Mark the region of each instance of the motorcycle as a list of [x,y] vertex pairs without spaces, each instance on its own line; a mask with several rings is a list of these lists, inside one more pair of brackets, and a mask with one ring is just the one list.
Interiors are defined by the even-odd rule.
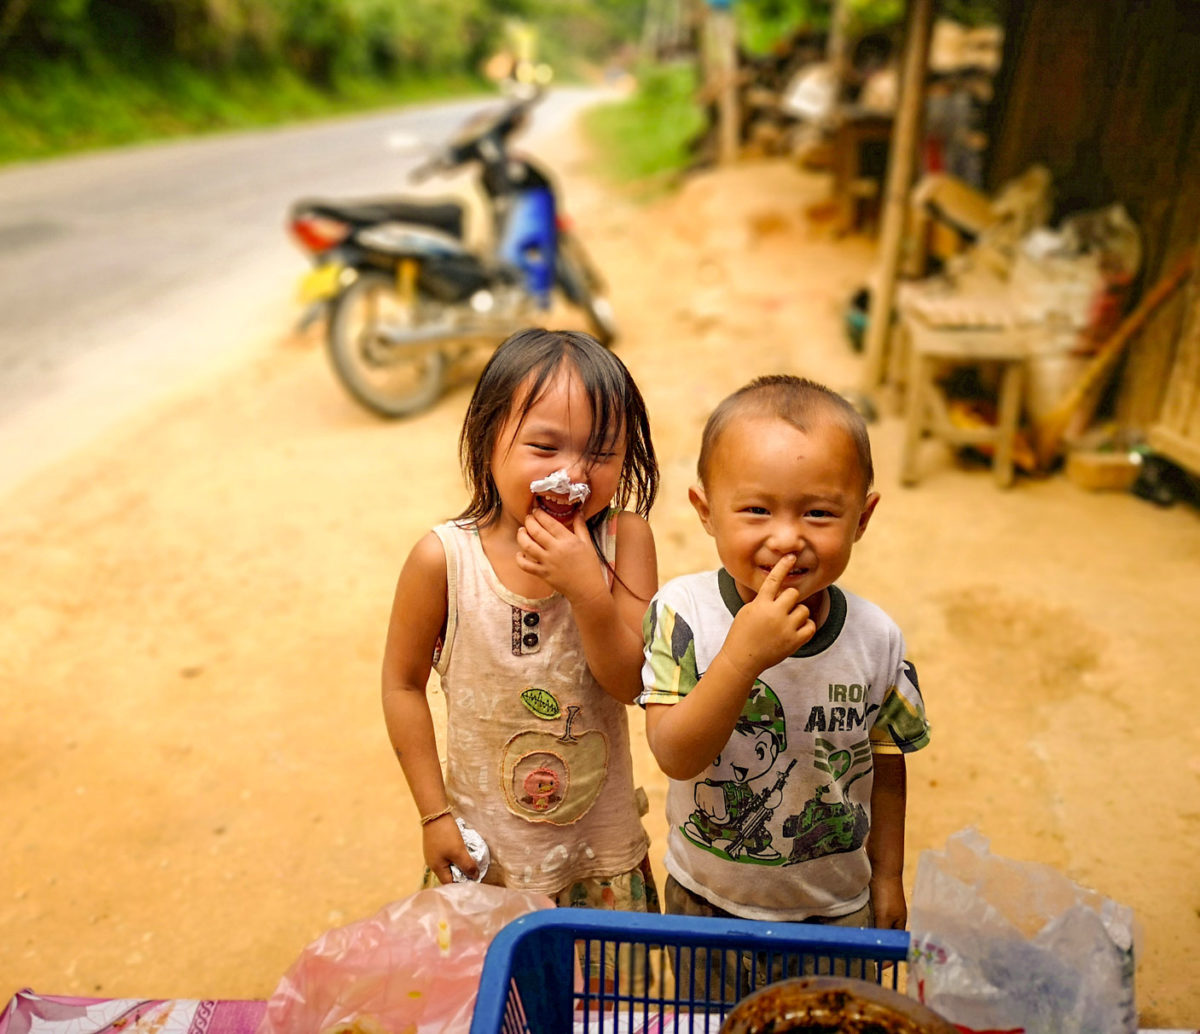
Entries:
[[301,294],[311,304],[304,323],[326,316],[326,345],[335,372],[349,393],[363,405],[386,418],[410,415],[431,406],[444,392],[449,367],[477,347],[496,344],[516,329],[538,322],[536,312],[548,310],[556,292],[583,313],[592,334],[608,347],[619,333],[603,280],[560,208],[557,191],[546,169],[509,149],[509,141],[526,123],[543,93],[539,89],[472,116],[449,140],[409,174],[414,184],[472,167],[491,230],[486,246],[468,246],[464,232],[468,207],[461,201],[397,197],[356,201],[305,198],[291,206],[288,227],[314,264],[301,283]]

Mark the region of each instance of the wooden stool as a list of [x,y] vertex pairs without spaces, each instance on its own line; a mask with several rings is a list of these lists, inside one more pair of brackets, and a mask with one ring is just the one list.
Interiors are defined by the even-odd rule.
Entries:
[[[911,309],[900,316],[908,339],[909,363],[907,382],[906,429],[901,466],[901,482],[909,486],[917,482],[917,455],[922,438],[928,434],[948,444],[970,445],[989,444],[994,447],[992,466],[997,485],[1007,488],[1013,481],[1013,450],[1021,412],[1022,381],[1027,351],[1024,333],[1012,326],[967,327],[933,325]],[[1001,368],[997,422],[994,426],[966,428],[953,424],[936,377],[944,366],[977,366],[995,364]]]

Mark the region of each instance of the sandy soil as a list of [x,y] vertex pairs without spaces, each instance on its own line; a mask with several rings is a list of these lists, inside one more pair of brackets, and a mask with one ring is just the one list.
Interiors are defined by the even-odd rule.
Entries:
[[[454,442],[469,391],[469,375],[431,412],[403,423],[383,423],[351,404],[331,377],[317,339],[280,336],[263,358],[197,383],[9,492],[0,507],[0,679],[4,687],[0,791],[5,863],[0,898],[0,997],[19,989],[112,996],[266,997],[305,942],[413,890],[419,875],[415,812],[387,743],[378,705],[378,663],[394,579],[412,542],[462,503]],[[922,851],[975,824],[1004,856],[1040,860],[1135,909],[1144,930],[1137,991],[1143,1026],[1200,1025],[1200,986],[1194,964],[1200,941],[1200,732],[1195,721],[1200,524],[1189,508],[1160,509],[1128,495],[1086,494],[1059,476],[998,492],[986,471],[964,468],[929,442],[923,482],[909,490],[896,482],[901,423],[886,407],[872,429],[883,500],[844,581],[888,610],[906,631],[935,729],[932,747],[911,758],[907,882]],[[859,237],[833,241],[803,213],[826,192],[824,180],[772,162],[693,179],[680,194],[641,208],[590,181],[578,143],[564,141],[556,156],[579,227],[611,284],[627,334],[618,349],[647,394],[663,468],[663,494],[653,516],[663,578],[714,564],[714,553],[685,499],[704,415],[718,399],[756,373],[793,370],[848,389],[861,383],[861,361],[841,335],[840,306],[870,269],[873,244]],[[634,718],[636,765],[650,793],[654,861],[661,875],[663,787]]]

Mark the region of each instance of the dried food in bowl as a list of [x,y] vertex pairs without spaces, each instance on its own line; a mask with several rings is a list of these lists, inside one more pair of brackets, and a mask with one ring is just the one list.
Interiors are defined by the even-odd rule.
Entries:
[[837,977],[812,977],[783,980],[766,986],[741,1000],[727,1016],[719,1034],[957,1034],[956,1028],[914,999],[867,981]]

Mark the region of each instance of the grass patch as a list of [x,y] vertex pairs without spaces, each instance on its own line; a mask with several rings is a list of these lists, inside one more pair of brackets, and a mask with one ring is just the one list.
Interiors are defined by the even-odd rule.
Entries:
[[165,65],[136,75],[102,63],[87,68],[62,63],[39,65],[0,79],[0,163],[39,159],[73,152],[201,133],[260,126],[489,91],[483,83],[467,76],[394,82],[363,80],[339,82],[333,90],[322,91],[285,69],[214,77],[180,64]]
[[704,128],[704,116],[695,99],[696,75],[693,64],[647,67],[638,75],[638,89],[629,99],[588,109],[584,116],[584,128],[594,146],[598,170],[614,183],[629,188],[635,196],[645,199],[667,190],[691,159],[687,143]]

